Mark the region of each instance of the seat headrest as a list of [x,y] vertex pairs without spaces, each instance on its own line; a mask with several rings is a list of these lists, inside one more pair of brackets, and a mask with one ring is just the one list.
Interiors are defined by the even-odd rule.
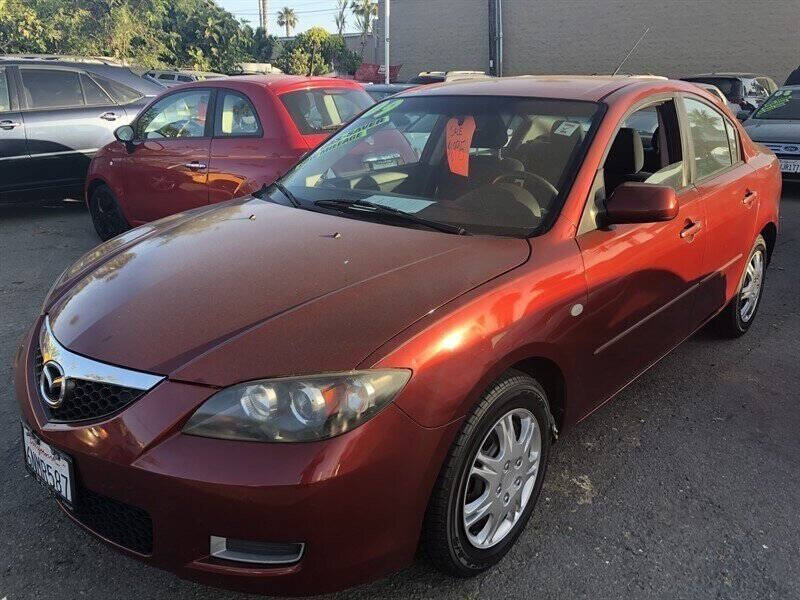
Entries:
[[637,130],[630,128],[622,128],[618,131],[605,162],[605,169],[613,172],[625,174],[634,174],[639,172],[642,168],[644,164],[644,150],[640,135]]
[[476,127],[470,147],[477,148],[489,148],[496,149],[504,147],[508,141],[508,135],[506,125],[500,116],[496,113],[487,113],[475,116]]

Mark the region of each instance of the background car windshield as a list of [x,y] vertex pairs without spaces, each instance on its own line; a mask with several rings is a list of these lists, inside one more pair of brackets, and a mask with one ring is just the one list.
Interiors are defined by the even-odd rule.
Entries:
[[711,77],[703,78],[688,78],[686,81],[707,83],[715,86],[720,89],[727,99],[732,99],[743,97],[743,85],[741,81],[733,78]]
[[800,88],[796,89],[785,89],[779,90],[769,98],[765,102],[758,110],[755,114],[753,118],[762,119],[785,119],[796,120],[800,119]]
[[489,233],[505,235],[530,235],[544,224],[549,214],[556,214],[599,117],[600,105],[589,102],[516,98],[427,96],[389,99],[368,110],[300,163],[282,182],[302,201],[337,200],[365,200],[430,220],[460,226],[473,233]]
[[282,95],[281,99],[301,134],[307,135],[314,134],[327,134],[339,128],[368,107],[372,105],[373,101],[367,93],[360,90],[324,88],[317,88],[286,93]]

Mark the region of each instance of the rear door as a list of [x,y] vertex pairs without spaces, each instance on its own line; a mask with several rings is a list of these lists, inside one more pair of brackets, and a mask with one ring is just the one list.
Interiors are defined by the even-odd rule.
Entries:
[[37,180],[48,186],[70,186],[83,184],[90,160],[101,147],[113,140],[113,132],[119,118],[124,118],[125,113],[92,78],[80,70],[36,65],[20,67],[20,74],[28,150],[31,156],[31,167],[37,175]]
[[0,67],[0,195],[12,198],[15,192],[32,185],[32,180],[25,134],[23,117],[20,111],[15,91],[14,67],[8,68]]
[[[284,141],[276,137],[274,119],[262,103],[255,103],[246,93],[230,89],[218,89],[215,105],[214,134],[211,144],[208,183],[210,204],[220,202],[251,193],[263,185],[272,183],[289,166],[281,158]],[[262,105],[261,116],[256,108],[256,104]]]
[[720,309],[735,292],[755,234],[755,216],[758,210],[758,192],[748,186],[748,176],[753,170],[742,160],[738,131],[732,122],[720,111],[702,98],[685,93],[682,99],[690,142],[691,178],[707,212],[706,229],[709,241],[704,261],[704,277],[695,310],[697,319],[704,320]]
[[137,139],[128,155],[122,159],[124,168],[124,201],[133,220],[138,224],[207,204],[208,198],[207,178],[211,137],[213,129],[212,109],[213,94],[210,88],[192,88],[169,93],[147,108],[136,120],[134,127]]

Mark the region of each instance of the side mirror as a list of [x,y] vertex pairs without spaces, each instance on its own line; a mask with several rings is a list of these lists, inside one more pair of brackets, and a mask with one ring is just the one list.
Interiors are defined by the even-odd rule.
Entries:
[[114,134],[115,138],[119,141],[128,144],[133,142],[135,135],[134,128],[130,125],[123,125],[114,130]]
[[635,182],[625,182],[617,187],[606,201],[606,221],[611,224],[660,222],[672,220],[678,215],[679,206],[675,191],[672,187]]

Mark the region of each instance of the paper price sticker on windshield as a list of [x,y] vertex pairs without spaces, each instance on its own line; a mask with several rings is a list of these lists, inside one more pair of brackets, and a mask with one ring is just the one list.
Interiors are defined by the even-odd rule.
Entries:
[[475,120],[472,116],[468,116],[461,120],[457,118],[452,118],[447,122],[446,129],[446,144],[448,164],[449,168],[452,173],[467,177],[469,170],[469,151],[474,133],[476,128]]
[[564,136],[570,136],[580,127],[579,123],[564,121],[558,126],[554,132],[556,134]]

